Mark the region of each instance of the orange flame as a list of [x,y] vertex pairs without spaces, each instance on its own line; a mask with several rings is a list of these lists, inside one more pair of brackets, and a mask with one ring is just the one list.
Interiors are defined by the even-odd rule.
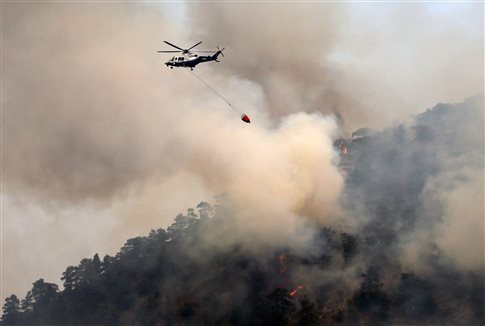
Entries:
[[349,152],[348,148],[346,147],[344,142],[342,141],[341,141],[338,143],[338,147],[340,151],[343,155],[347,155]]
[[304,286],[300,285],[299,286],[292,291],[291,291],[289,295],[292,297],[294,297],[297,293],[300,290],[304,288],[302,287]]

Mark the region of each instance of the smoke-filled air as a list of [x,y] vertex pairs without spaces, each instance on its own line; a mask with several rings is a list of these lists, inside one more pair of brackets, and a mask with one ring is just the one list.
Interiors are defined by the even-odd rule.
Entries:
[[[484,3],[187,2],[159,3],[101,2],[1,2],[1,269],[2,325],[481,325],[485,322],[484,187]],[[202,40],[194,50],[223,50],[223,56],[198,64],[194,69],[165,65],[174,54],[156,52],[175,49],[164,40],[186,49]]]

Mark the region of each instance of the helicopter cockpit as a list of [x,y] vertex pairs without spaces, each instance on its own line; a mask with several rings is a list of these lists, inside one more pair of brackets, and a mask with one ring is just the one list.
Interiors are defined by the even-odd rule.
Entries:
[[168,61],[171,62],[180,62],[184,61],[184,57],[182,56],[176,56],[178,57],[173,57]]

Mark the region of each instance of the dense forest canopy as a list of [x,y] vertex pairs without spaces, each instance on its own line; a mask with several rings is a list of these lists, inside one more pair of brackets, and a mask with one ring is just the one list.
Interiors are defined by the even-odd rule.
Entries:
[[217,235],[238,233],[230,219],[234,213],[229,194],[219,198],[215,206],[202,202],[185,214],[179,214],[169,228],[153,230],[146,236],[129,239],[116,255],[82,259],[78,266],[68,266],[62,276],[63,288],[39,278],[23,300],[13,294],[5,299],[2,320],[3,325],[286,325],[404,325],[483,325],[485,320],[483,240],[483,100],[480,96],[459,104],[441,104],[415,117],[412,123],[378,132],[363,129],[351,138],[336,139],[334,148],[340,152],[338,166],[346,181],[340,202],[344,214],[343,223],[325,225],[314,219],[305,220],[305,241],[297,245],[266,242],[255,244],[252,238],[235,237],[233,242],[217,243]]

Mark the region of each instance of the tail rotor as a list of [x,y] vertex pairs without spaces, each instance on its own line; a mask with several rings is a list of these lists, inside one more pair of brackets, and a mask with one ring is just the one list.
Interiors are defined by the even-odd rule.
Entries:
[[218,45],[217,48],[221,55],[224,57],[223,51],[225,48],[220,49]]

